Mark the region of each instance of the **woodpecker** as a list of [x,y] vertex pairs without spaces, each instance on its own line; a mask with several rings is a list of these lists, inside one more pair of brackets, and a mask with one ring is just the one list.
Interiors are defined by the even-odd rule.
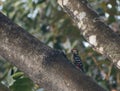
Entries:
[[84,70],[81,58],[80,57],[77,49],[72,49],[71,53],[72,51],[72,56],[73,62],[76,68],[77,68],[82,72],[84,72]]

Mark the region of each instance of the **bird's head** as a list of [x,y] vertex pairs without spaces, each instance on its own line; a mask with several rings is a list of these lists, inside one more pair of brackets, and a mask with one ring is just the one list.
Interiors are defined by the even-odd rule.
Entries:
[[71,53],[72,52],[74,54],[78,54],[78,50],[76,49],[72,49]]

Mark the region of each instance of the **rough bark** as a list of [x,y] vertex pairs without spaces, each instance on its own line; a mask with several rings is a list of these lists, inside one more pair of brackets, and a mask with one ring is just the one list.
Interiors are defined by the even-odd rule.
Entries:
[[11,21],[5,16],[1,13],[0,14],[0,55],[16,66],[27,75],[36,83],[40,85],[41,87],[45,88],[45,91],[105,91],[104,89],[99,86],[89,77],[83,74],[72,65],[67,59],[61,51],[55,50],[47,46],[34,37],[17,25],[15,24]]
[[7,87],[0,83],[0,91],[10,91]]
[[93,10],[92,10],[90,6],[86,0],[58,0],[59,5],[69,14],[80,30],[85,39],[92,45],[93,45],[94,49],[100,53],[108,57],[119,70],[120,68],[120,37],[116,34],[114,33],[112,29],[108,26],[100,19],[98,14]]

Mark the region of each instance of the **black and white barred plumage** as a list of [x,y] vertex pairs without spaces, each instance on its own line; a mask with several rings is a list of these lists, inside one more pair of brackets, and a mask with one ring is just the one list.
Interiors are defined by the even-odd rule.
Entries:
[[82,61],[78,53],[78,50],[77,49],[73,49],[72,52],[72,56],[73,62],[76,67],[77,68],[81,71],[84,72]]

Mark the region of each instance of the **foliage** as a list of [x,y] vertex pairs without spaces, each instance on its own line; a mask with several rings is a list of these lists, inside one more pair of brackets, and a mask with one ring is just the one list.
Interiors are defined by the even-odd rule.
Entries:
[[[80,55],[83,61],[86,72],[86,74],[92,77],[101,85],[108,90],[112,91],[114,89],[119,89],[120,91],[120,74],[106,58],[95,52],[91,49],[91,47],[86,41],[80,33],[78,29],[73,23],[69,16],[65,14],[61,8],[56,2],[56,0],[1,0],[0,3],[0,7],[2,12],[8,16],[13,21],[18,24],[33,35],[49,46],[53,48],[59,49],[64,51],[70,60],[71,52],[70,54],[71,49],[75,48],[79,49]],[[10,66],[11,65],[5,62],[1,60],[0,64],[4,63],[4,65],[0,66],[1,74],[2,74],[0,77],[2,78],[1,81],[12,89],[12,91],[20,91],[23,87],[22,91],[33,91],[38,88],[32,84],[30,80],[23,75],[24,74],[19,71],[14,67]],[[120,1],[118,0],[89,0],[90,3],[93,7],[111,28],[117,33],[119,33],[120,15],[119,10],[120,12]],[[4,66],[6,64],[9,66]]]
[[27,78],[19,78],[21,79],[17,79],[10,88],[13,90],[11,91],[33,91],[33,86],[34,86],[31,80]]

